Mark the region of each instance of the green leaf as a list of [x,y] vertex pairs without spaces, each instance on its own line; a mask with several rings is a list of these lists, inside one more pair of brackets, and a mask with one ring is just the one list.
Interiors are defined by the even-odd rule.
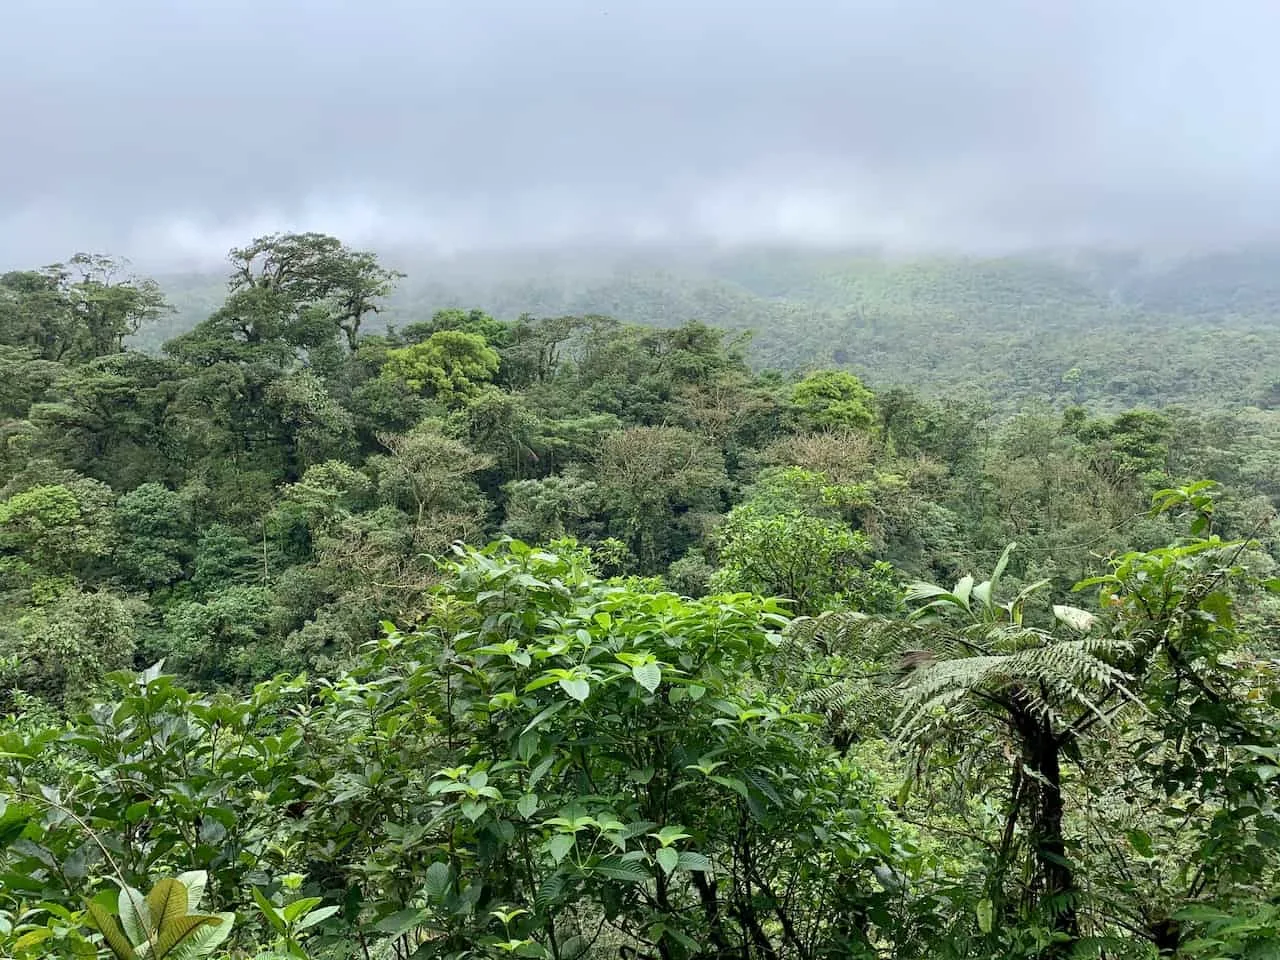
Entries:
[[718,775],[713,775],[708,778],[719,784],[727,787],[738,793],[745,799],[750,799],[749,789],[742,780]]
[[182,883],[172,878],[166,878],[158,882],[146,896],[146,904],[149,910],[153,929],[159,931],[171,923],[187,915],[188,911],[188,891]]
[[276,908],[257,886],[251,888],[251,892],[260,910],[276,932],[283,935],[287,932],[286,924]]
[[48,939],[54,935],[54,931],[48,927],[40,927],[25,933],[14,941],[13,945],[15,952],[24,952]]
[[536,811],[539,805],[538,798],[532,794],[524,794],[517,802],[517,810],[522,817],[526,819],[530,818]]
[[710,872],[712,868],[710,860],[703,854],[692,851],[681,851],[679,855],[678,862],[680,869],[693,872]]
[[976,904],[976,911],[979,928],[982,933],[987,934],[991,933],[993,926],[993,901],[988,898],[984,898]]
[[319,897],[304,897],[296,900],[284,906],[281,911],[283,918],[289,925],[322,902],[323,898]]
[[608,878],[629,883],[642,883],[648,880],[650,875],[643,865],[637,861],[628,861],[616,856],[606,858],[592,868],[593,872]]
[[158,960],[168,957],[178,946],[191,937],[201,927],[224,923],[219,916],[185,914],[167,920],[160,926],[153,956]]
[[575,837],[571,834],[562,834],[552,837],[549,842],[548,848],[554,861],[558,864],[563,860],[575,843]]
[[1017,542],[1011,542],[1006,547],[998,561],[989,582],[990,584],[988,596],[992,595],[997,589],[1002,576],[1008,565],[1011,556],[1018,546]]
[[1153,856],[1152,837],[1144,831],[1137,829],[1133,829],[1126,832],[1126,836],[1129,842],[1139,855],[1145,858],[1149,858]]
[[380,920],[373,927],[378,932],[388,934],[393,937],[398,937],[420,925],[428,918],[429,914],[426,910],[414,908],[408,908],[396,912]]
[[522,731],[522,735],[527,733],[539,726],[546,720],[553,716],[568,705],[566,701],[560,700],[544,709],[538,714],[526,725]]
[[131,887],[125,886],[121,890],[118,900],[117,909],[123,929],[131,942],[140,947],[149,942],[152,929],[151,915],[145,898],[141,892]]
[[337,913],[341,908],[337,905],[329,905],[312,911],[305,916],[294,928],[295,932],[300,932],[318,924]]
[[449,887],[450,879],[450,869],[447,863],[440,861],[436,861],[429,866],[425,875],[425,889],[427,894],[432,900],[439,901],[443,899]]
[[88,912],[98,930],[103,934],[108,946],[119,960],[136,960],[136,953],[114,917],[99,903],[91,901],[88,904]]
[[661,682],[661,668],[655,663],[644,663],[632,667],[632,675],[636,683],[651,693],[655,691]]
[[591,690],[589,682],[585,679],[573,677],[574,678],[563,678],[558,681],[559,686],[567,693],[576,700],[580,702],[584,701],[589,697]]
[[662,847],[656,853],[656,860],[666,874],[670,874],[678,866],[680,858],[679,852],[675,849],[671,847]]
[[681,828],[683,827],[676,825],[669,825],[661,828],[656,834],[652,834],[659,842],[663,847],[668,846],[677,841],[691,836]]
[[564,891],[565,877],[559,874],[554,874],[540,884],[534,898],[535,907],[540,911],[546,911],[558,901]]

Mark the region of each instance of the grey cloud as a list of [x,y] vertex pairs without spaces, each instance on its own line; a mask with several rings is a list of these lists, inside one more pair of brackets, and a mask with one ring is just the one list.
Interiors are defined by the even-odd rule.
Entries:
[[0,43],[0,262],[28,264],[83,248],[122,250],[146,258],[206,256],[267,229],[323,228],[359,243],[418,243],[448,248],[607,239],[848,242],[975,248],[1075,243],[1214,245],[1271,236],[1280,213],[1280,127],[1270,109],[1280,89],[1270,45],[1280,26],[1280,7],[1269,0],[1236,0],[1215,10],[1200,0],[973,0],[542,0],[8,0]]

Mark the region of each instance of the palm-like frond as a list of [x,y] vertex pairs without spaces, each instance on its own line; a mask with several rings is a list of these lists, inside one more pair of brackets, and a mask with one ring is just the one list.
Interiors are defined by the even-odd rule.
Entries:
[[1044,630],[1009,623],[973,622],[953,626],[943,619],[893,620],[840,611],[794,621],[781,652],[783,680],[791,682],[805,706],[826,715],[836,735],[848,739],[877,728],[907,742],[930,739],[943,728],[972,723],[980,712],[1007,716],[1017,713],[1039,717],[1053,729],[1084,712],[1101,716],[1098,705],[1105,694],[1125,695],[1125,675],[1111,664],[1128,649],[1123,642],[1102,635],[1061,639]]

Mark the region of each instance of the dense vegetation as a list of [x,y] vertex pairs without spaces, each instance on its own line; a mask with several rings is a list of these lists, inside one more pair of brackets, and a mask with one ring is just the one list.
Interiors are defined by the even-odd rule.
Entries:
[[[575,313],[501,320],[475,309],[388,309],[398,273],[326,236],[286,234],[237,248],[222,301],[154,350],[168,308],[161,288],[100,257],[0,277],[0,711],[0,952],[7,956],[614,957],[709,958],[1269,957],[1280,939],[1280,677],[1275,506],[1280,500],[1280,424],[1269,409],[1118,409],[1127,388],[1095,406],[1034,404],[999,418],[983,402],[929,397],[829,366],[786,375],[753,369],[737,332],[695,322],[646,326]],[[816,326],[827,351],[859,356],[891,333]],[[925,310],[887,311],[900,288],[883,284],[886,327]],[[1080,318],[1045,308],[1045,331]],[[989,301],[1001,290],[994,276],[975,283]]]
[[[1257,406],[1273,410],[1280,402],[1280,331],[1274,323],[1280,301],[1280,257],[1273,249],[1153,261],[1114,254],[988,258],[943,257],[899,259],[855,253],[784,250],[646,252],[631,250],[499,255],[473,254],[438,260],[403,251],[397,258],[411,274],[389,300],[384,317],[407,323],[440,309],[483,305],[497,318],[602,314],[628,322],[671,327],[695,320],[754,334],[747,355],[754,364],[792,371],[831,365],[854,372],[876,389],[907,383],[932,396],[960,393],[990,402],[1004,414],[1016,413],[1028,400],[1087,404],[1117,412],[1139,405]],[[152,348],[201,319],[222,300],[220,276],[193,274],[164,280],[178,311],[141,341]]]

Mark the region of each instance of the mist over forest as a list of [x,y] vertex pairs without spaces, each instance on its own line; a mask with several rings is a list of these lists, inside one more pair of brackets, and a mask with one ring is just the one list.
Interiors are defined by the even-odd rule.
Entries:
[[1276,960],[1280,955],[1280,146],[1277,3],[877,0],[729,4],[723,0],[6,0],[0,35],[0,726],[0,957],[137,960]]

